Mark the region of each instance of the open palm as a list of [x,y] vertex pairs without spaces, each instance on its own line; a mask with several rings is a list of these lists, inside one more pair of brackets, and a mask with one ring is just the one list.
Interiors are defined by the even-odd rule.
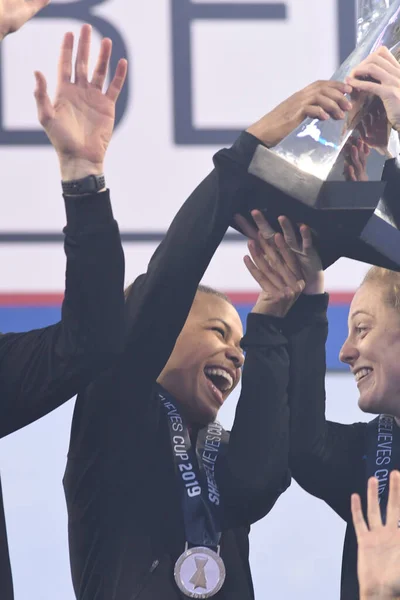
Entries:
[[[290,250],[296,254],[299,263],[302,271],[303,277],[307,287],[314,282],[314,281],[322,271],[322,266],[320,258],[316,249],[314,248],[310,229],[305,225],[300,225],[298,237],[293,226],[288,218],[284,216],[280,216],[278,220],[286,243]],[[250,239],[257,240],[260,233],[263,238],[267,240],[275,237],[276,233],[264,216],[262,212],[254,209],[251,213],[256,226],[252,225],[241,215],[235,215],[235,222],[243,233]],[[293,268],[294,273],[296,268]]]
[[47,5],[51,0],[0,0],[0,39],[3,39],[7,35],[18,30],[39,11]]
[[[362,540],[361,544],[359,544],[359,555],[358,559],[359,567],[359,576],[367,590],[374,590],[389,593],[395,598],[400,597],[400,532],[397,527],[395,530],[382,526],[379,531],[370,531],[367,538]],[[381,579],[384,585],[376,583]]]
[[378,482],[375,478],[371,478],[368,483],[368,527],[365,521],[361,507],[359,495],[352,495],[352,513],[358,544],[358,572],[361,600],[371,597],[384,600],[400,598],[400,531],[398,526],[400,513],[400,473],[393,471],[390,477],[390,485],[386,524],[382,523],[378,497]]
[[115,119],[115,103],[98,89],[91,86],[81,87],[69,82],[63,82],[58,89],[52,109],[44,119],[42,123],[51,142],[56,146],[57,152],[62,154],[78,156],[94,163],[101,162],[111,138]]
[[88,81],[88,64],[91,39],[91,27],[85,24],[81,30],[75,66],[75,81],[71,81],[72,71],[73,33],[65,34],[60,56],[58,83],[54,104],[48,98],[46,80],[40,72],[35,73],[37,84],[35,95],[38,109],[39,120],[60,157],[68,157],[98,164],[102,162],[113,131],[115,116],[115,104],[126,78],[127,62],[123,59],[119,61],[114,77],[105,94],[102,90],[107,74],[112,48],[111,40],[103,38],[97,63],[91,81]]

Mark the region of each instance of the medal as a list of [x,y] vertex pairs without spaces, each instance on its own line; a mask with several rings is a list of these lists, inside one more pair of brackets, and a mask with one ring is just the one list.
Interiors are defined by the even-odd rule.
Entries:
[[[215,465],[220,453],[226,451],[229,436],[218,422],[209,423],[207,427],[199,430],[196,441],[193,448],[188,428],[179,412],[175,399],[160,387],[158,396],[167,416],[176,477],[181,492],[182,508],[186,538],[185,552],[178,558],[174,570],[174,578],[179,589],[186,597],[204,599],[214,597],[224,584],[226,574],[225,565],[219,554],[219,544],[221,536],[221,501],[215,474]],[[210,549],[217,548],[217,552]]]
[[185,552],[179,557],[175,565],[174,574],[176,583],[179,588],[187,597],[192,598],[204,599],[213,597],[221,588],[225,580],[226,573],[224,562],[218,553],[206,547],[199,546],[187,549],[187,543]]

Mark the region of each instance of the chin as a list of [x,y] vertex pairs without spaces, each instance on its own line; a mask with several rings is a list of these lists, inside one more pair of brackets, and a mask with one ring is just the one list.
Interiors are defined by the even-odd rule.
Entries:
[[212,422],[217,418],[218,413],[218,409],[208,403],[202,403],[201,407],[199,407],[197,418],[199,424],[203,425],[207,425]]
[[358,405],[361,410],[366,413],[375,414],[379,414],[388,412],[388,410],[379,399],[366,396],[364,398],[361,394],[358,401]]

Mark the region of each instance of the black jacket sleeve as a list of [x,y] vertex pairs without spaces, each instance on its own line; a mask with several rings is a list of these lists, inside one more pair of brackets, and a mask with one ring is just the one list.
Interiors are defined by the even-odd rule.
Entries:
[[311,296],[301,296],[285,319],[284,330],[289,342],[290,367],[289,384],[290,428],[290,468],[294,478],[308,492],[324,500],[345,520],[349,520],[350,496],[354,490],[355,480],[354,474],[359,468],[363,446],[364,424],[347,425],[325,421],[325,378],[326,370],[325,347],[328,330],[327,314],[328,294]]
[[226,526],[254,522],[267,514],[271,509],[279,496],[291,483],[288,468],[289,438],[289,419],[288,396],[289,358],[286,338],[281,331],[282,319],[259,314],[248,314],[246,333],[242,341],[242,345],[246,352],[241,393],[230,438],[228,453],[221,462],[217,462],[217,476],[227,520]]
[[124,335],[124,301],[123,294],[124,272],[124,258],[117,224],[113,218],[108,190],[100,193],[76,198],[65,197],[67,224],[65,230],[65,250],[67,258],[65,298],[63,302],[61,321],[55,325],[21,334],[10,333],[0,336],[0,438],[32,422],[48,413],[72,397],[110,364],[123,349]]
[[[158,377],[169,357],[189,312],[199,283],[234,216],[240,209],[243,196],[243,177],[239,176],[249,165],[259,141],[244,131],[230,150],[221,150],[214,158],[215,168],[195,190],[181,208],[174,219],[165,237],[150,261],[147,272],[136,280],[130,290],[126,304],[127,325],[128,329],[127,348],[135,351],[137,347],[141,348],[141,363],[147,370],[146,376],[154,380]],[[228,160],[237,166],[237,174],[234,170],[227,174],[219,166]],[[156,348],[153,340],[157,340]]]

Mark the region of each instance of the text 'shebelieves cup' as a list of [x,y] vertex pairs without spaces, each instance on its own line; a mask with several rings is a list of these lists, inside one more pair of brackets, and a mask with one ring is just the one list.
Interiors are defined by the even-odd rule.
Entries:
[[[394,161],[384,162],[398,153],[399,140],[398,133],[391,130],[382,102],[378,97],[354,91],[351,98],[352,108],[342,120],[321,120],[308,118],[278,145],[271,150],[259,144],[248,171],[252,181],[251,193],[246,200],[248,210],[259,208],[271,222],[276,224],[276,217],[284,213],[296,223],[302,222],[310,225],[325,268],[341,256],[345,256],[400,271],[400,166]],[[343,81],[359,63],[381,46],[387,46],[396,58],[400,59],[400,0],[391,1],[360,1],[358,19],[358,46],[333,75],[332,80]],[[372,149],[367,161],[367,181],[346,181],[346,161],[350,146],[360,135]]]

